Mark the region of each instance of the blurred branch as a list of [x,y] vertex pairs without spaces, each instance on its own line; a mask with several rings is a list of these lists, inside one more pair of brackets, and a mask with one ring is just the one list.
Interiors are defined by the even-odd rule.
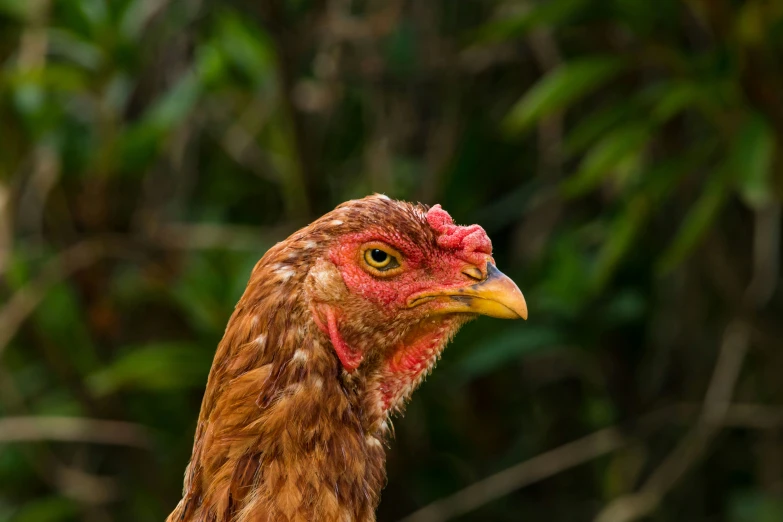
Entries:
[[225,130],[221,132],[213,131],[212,133],[223,149],[233,160],[260,178],[277,183],[284,182],[281,174],[269,157],[269,153],[261,149],[255,139],[268,119],[268,106],[263,99],[256,97],[251,103],[249,107],[244,107],[238,119],[225,117],[225,108],[221,106],[210,110],[210,116],[216,120],[225,120]]
[[[296,167],[301,187],[300,204],[302,208],[292,209],[294,216],[305,218],[312,217],[315,203],[323,199],[319,197],[324,186],[316,171],[314,156],[309,149],[305,122],[301,113],[297,110],[294,99],[297,80],[297,69],[299,65],[299,54],[297,50],[303,39],[310,37],[314,32],[313,27],[296,27],[286,18],[284,2],[277,0],[265,0],[260,3],[259,9],[266,21],[266,27],[274,42],[277,53],[276,63],[278,71],[281,107],[284,114],[291,140],[292,159]],[[320,17],[324,8],[322,0],[313,5],[310,16],[316,19]]]
[[[30,0],[28,7],[29,20],[21,34],[17,56],[17,66],[21,72],[41,70],[46,64],[47,51],[49,44],[47,26],[51,0]],[[33,217],[27,221],[39,222],[46,196],[56,180],[59,170],[56,156],[49,147],[39,145],[35,150],[33,159],[34,163],[28,193],[23,195],[15,206],[23,213],[21,221],[25,223],[25,218]],[[10,188],[0,184],[0,275],[4,272],[12,249],[13,233],[11,219]],[[35,201],[29,201],[25,196],[37,191]],[[0,342],[0,353],[3,346]],[[23,175],[18,176],[23,179]]]
[[516,47],[510,43],[505,42],[501,43],[474,45],[463,50],[459,53],[456,66],[470,74],[478,74],[497,65],[513,62],[518,59],[518,53]]
[[616,450],[628,443],[617,428],[612,427],[597,432],[530,459],[473,484],[447,497],[432,503],[404,518],[401,522],[442,522],[468,513],[487,503],[502,497],[520,488],[545,479],[605,454]]
[[47,27],[46,26],[50,4],[50,0],[30,0],[30,20],[21,36],[18,57],[18,66],[24,71],[34,70],[43,67],[46,61],[46,56],[48,45]]
[[100,420],[70,417],[40,416],[0,417],[0,443],[46,440],[128,446],[140,448],[151,448],[152,442],[149,433],[143,426],[129,422]]
[[[535,258],[541,254],[552,232],[557,225],[563,212],[563,201],[558,190],[554,190],[562,177],[564,118],[564,111],[557,111],[539,120],[537,127],[537,136],[538,156],[537,175],[552,191],[542,190],[543,197],[535,199],[524,220],[515,232],[515,254],[524,254],[528,257]],[[527,39],[530,49],[545,76],[561,65],[562,59],[560,50],[551,28],[542,27],[532,31]]]
[[374,11],[365,13],[362,18],[357,17],[350,14],[351,1],[340,0],[329,2],[327,15],[325,19],[323,31],[333,41],[356,41],[369,40],[386,36],[393,31],[398,23],[401,15],[403,3],[399,1],[385,2],[377,2]]
[[149,22],[166,8],[170,2],[170,0],[144,0],[140,2],[141,6],[140,13],[136,21],[139,27],[146,27],[149,23]]
[[[722,419],[722,426],[729,428],[764,430],[783,427],[783,407],[748,403],[733,403],[726,408],[726,412]],[[639,424],[641,431],[645,434],[655,427],[672,422],[692,422],[693,418],[703,411],[703,403],[682,403],[661,409],[645,416]]]
[[64,495],[85,504],[94,505],[102,505],[116,500],[120,494],[120,490],[115,479],[91,474],[76,468],[67,466],[58,466],[53,470],[54,480],[58,490]]
[[429,136],[426,152],[426,171],[420,185],[419,198],[424,202],[433,201],[442,189],[442,181],[445,173],[452,162],[463,128],[459,121],[452,114],[454,110],[447,106],[446,110],[447,114],[440,120],[434,124]]
[[[564,112],[558,111],[541,119],[538,124],[538,153],[539,157],[538,176],[559,180],[562,160],[563,128]],[[528,43],[544,75],[556,69],[562,62],[561,52],[550,28],[540,28],[531,32],[528,38]]]
[[706,396],[699,421],[680,441],[648,479],[638,492],[622,496],[609,503],[595,518],[595,522],[629,522],[649,514],[655,510],[664,496],[694,464],[702,458],[712,441],[722,428],[729,409],[729,403],[749,345],[748,325],[742,320],[736,320],[729,325],[724,335],[720,352]]
[[[109,502],[117,498],[117,489],[112,479],[90,474],[66,464],[48,447],[43,442],[48,439],[85,442],[94,435],[87,429],[98,428],[99,435],[115,435],[114,440],[131,439],[135,436],[136,440],[134,444],[124,444],[138,447],[151,448],[148,434],[141,427],[128,423],[109,421],[93,421],[80,427],[76,425],[81,419],[53,417],[40,417],[25,415],[0,419],[0,444],[5,440],[27,442],[19,448],[43,482],[60,492],[65,496],[84,504],[95,506]],[[16,388],[10,375],[0,365],[0,400],[3,404],[4,412],[22,412],[26,410],[22,395]],[[132,429],[118,435],[110,432],[126,424]],[[109,444],[108,440],[99,442]],[[78,434],[83,438],[77,439]]]
[[730,402],[750,344],[750,327],[745,318],[767,305],[777,285],[778,271],[778,244],[780,232],[780,205],[775,203],[755,212],[754,243],[754,273],[743,297],[740,311],[725,330],[716,364],[705,397],[700,418],[652,474],[638,492],[622,496],[609,503],[595,518],[595,522],[631,522],[654,512],[664,497],[678,482],[705,454],[714,438],[718,435],[725,424],[730,410]]
[[[22,450],[27,456],[39,476],[63,495],[87,505],[96,506],[115,500],[120,491],[113,479],[95,475],[66,464],[42,442],[50,440],[111,444],[145,448],[151,448],[152,444],[148,434],[139,426],[125,422],[53,417],[24,416],[0,418],[0,442],[28,442]],[[130,249],[130,242],[117,237],[110,236],[83,240],[66,249],[45,264],[38,276],[13,294],[0,311],[0,355],[25,321],[43,300],[51,288],[75,273],[109,257],[125,257]],[[26,414],[22,396],[13,386],[9,375],[0,375],[0,395],[11,410]]]
[[11,213],[9,188],[0,181],[0,274],[4,273],[8,263],[12,247],[12,240]]
[[753,275],[745,296],[746,306],[751,306],[757,309],[761,308],[769,302],[776,288],[779,275],[780,265],[781,203],[775,202],[761,209],[756,212],[753,249]]
[[[442,522],[459,517],[512,492],[548,478],[613,451],[620,449],[634,440],[623,435],[625,428],[617,426],[604,429],[510,467],[471,485],[449,496],[432,503],[404,518],[400,522]],[[722,426],[728,427],[765,430],[783,426],[783,407],[738,403],[727,406],[721,420]],[[704,408],[700,403],[683,403],[660,409],[647,414],[633,424],[639,428],[640,435],[644,436],[663,425],[676,421],[688,420]]]
[[27,181],[26,190],[21,194],[17,205],[19,213],[18,224],[19,229],[40,234],[42,232],[44,213],[48,196],[57,182],[60,171],[60,160],[57,152],[51,144],[39,144],[33,153],[33,162],[32,171]]
[[751,404],[733,404],[727,411],[724,417],[724,425],[727,427],[738,427],[754,429],[765,430],[783,427],[783,408],[770,406]]

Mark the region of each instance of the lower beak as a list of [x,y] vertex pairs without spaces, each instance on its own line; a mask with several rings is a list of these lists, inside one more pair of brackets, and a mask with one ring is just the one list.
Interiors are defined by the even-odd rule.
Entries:
[[466,287],[441,291],[429,292],[417,295],[408,305],[412,307],[422,303],[437,300],[440,305],[435,309],[437,313],[471,313],[506,319],[527,319],[528,315],[526,302],[520,290],[512,280],[501,272],[492,263],[487,263],[487,278],[476,284]]

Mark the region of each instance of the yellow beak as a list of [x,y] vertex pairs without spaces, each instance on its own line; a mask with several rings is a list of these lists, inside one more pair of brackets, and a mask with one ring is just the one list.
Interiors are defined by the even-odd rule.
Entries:
[[512,280],[501,272],[493,264],[487,263],[487,278],[476,284],[466,287],[442,291],[428,292],[416,295],[409,303],[409,307],[413,307],[423,303],[435,300],[440,301],[440,306],[436,308],[437,313],[471,313],[506,319],[527,319],[528,315],[526,302],[520,290]]

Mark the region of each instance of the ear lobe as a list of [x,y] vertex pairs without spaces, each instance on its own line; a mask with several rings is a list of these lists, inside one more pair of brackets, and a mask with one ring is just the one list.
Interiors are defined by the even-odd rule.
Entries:
[[305,289],[311,300],[322,303],[338,301],[347,296],[348,290],[339,270],[334,264],[327,260],[323,259],[319,259],[309,271],[305,281]]

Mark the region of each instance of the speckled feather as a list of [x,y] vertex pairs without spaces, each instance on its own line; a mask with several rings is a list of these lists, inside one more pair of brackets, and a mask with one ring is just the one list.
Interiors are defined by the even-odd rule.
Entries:
[[[237,305],[216,352],[202,404],[191,460],[186,470],[183,497],[167,522],[240,522],[373,521],[385,478],[385,450],[390,428],[389,414],[402,409],[406,400],[432,368],[447,342],[471,316],[457,315],[434,318],[403,306],[406,296],[428,285],[456,286],[466,282],[444,268],[466,262],[479,265],[491,255],[491,244],[480,226],[457,227],[439,206],[433,208],[394,201],[380,195],[346,203],[270,249],[254,267],[247,289]],[[392,282],[373,280],[357,266],[354,249],[367,240],[381,240],[404,252],[407,271]]]

